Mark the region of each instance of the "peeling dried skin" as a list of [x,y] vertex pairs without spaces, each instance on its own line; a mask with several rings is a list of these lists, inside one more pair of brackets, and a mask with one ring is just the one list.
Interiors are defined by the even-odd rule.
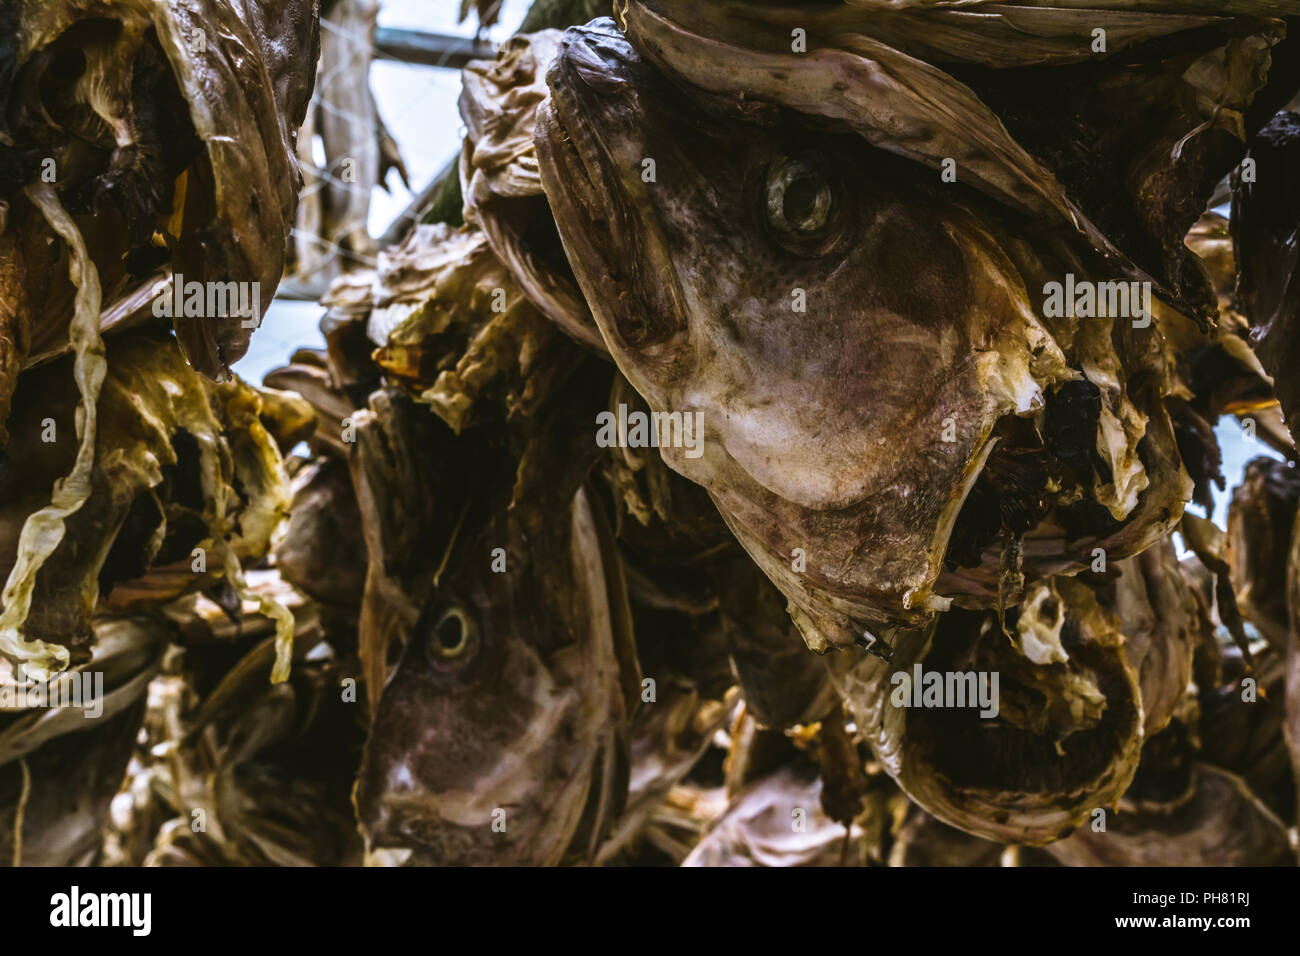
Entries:
[[632,720],[629,729],[630,771],[628,781],[627,805],[601,844],[595,859],[596,864],[615,862],[631,841],[641,835],[649,820],[698,761],[717,731],[724,727],[731,709],[729,702],[704,699],[698,690],[671,683],[659,686],[655,703],[640,706]]
[[494,61],[472,61],[464,71],[460,110],[467,132],[460,170],[466,221],[481,226],[496,255],[506,265],[532,302],[563,331],[592,350],[605,355],[606,348],[564,256],[541,184],[533,138],[537,107],[547,97],[546,74],[558,50],[561,30],[546,30],[512,37],[503,45]]
[[[22,0],[17,11],[17,36],[0,68],[0,104],[7,119],[6,164],[18,170],[17,182],[0,182],[0,200],[12,203],[10,220],[25,221],[16,192],[25,183],[40,182],[44,158],[54,158],[60,200],[75,214],[103,283],[105,303],[132,293],[165,261],[188,281],[261,282],[260,303],[265,310],[279,281],[300,182],[292,142],[311,93],[318,42],[314,5],[304,0],[178,0],[174,2],[59,0]],[[190,361],[205,374],[221,378],[246,349],[251,330],[234,318],[176,317],[177,335]],[[22,269],[22,283],[50,290],[32,323],[33,351],[63,342],[71,290],[58,274],[57,261],[0,261],[0,273]],[[58,74],[59,52],[80,54],[86,65],[80,76]],[[40,89],[58,88],[58,96],[38,102]]]
[[382,253],[377,271],[341,280],[323,301],[328,306],[342,306],[359,315],[368,312],[367,333],[377,348],[374,359],[393,381],[408,389],[458,432],[485,414],[479,400],[499,397],[507,419],[533,412],[562,366],[554,353],[562,337],[526,298],[512,276],[492,252],[482,231],[471,227],[454,230],[441,224],[417,226],[401,245]]
[[1128,656],[1138,671],[1144,720],[1144,736],[1149,738],[1162,731],[1177,712],[1187,693],[1192,677],[1193,654],[1198,645],[1209,639],[1212,626],[1201,612],[1181,571],[1172,541],[1167,539],[1142,554],[1118,563],[1119,577],[1098,588],[1107,607],[1121,622]]
[[[23,811],[22,865],[53,866],[87,865],[95,861],[112,796],[118,789],[143,718],[148,684],[158,671],[167,639],[166,629],[154,621],[130,618],[97,623],[94,658],[71,671],[68,679],[82,680],[81,673],[103,674],[102,714],[92,718],[78,708],[41,708],[24,712],[0,711],[0,821],[0,864],[9,865],[14,853],[14,824],[20,801],[22,760],[27,764],[32,787]],[[12,672],[5,665],[0,682],[12,683]]]
[[[566,500],[562,491],[522,498],[520,508],[508,510],[514,468],[460,476],[470,487],[455,488],[455,474],[431,467],[422,475],[440,489],[434,500],[402,480],[402,469],[420,466],[421,458],[403,460],[403,450],[418,448],[425,459],[438,453],[478,455],[467,437],[456,442],[424,409],[387,397],[359,415],[353,468],[371,559],[359,636],[373,694],[382,686],[355,799],[371,863],[552,864],[593,852],[626,795],[625,707],[607,578],[594,515],[584,492]],[[404,646],[399,665],[387,680],[382,660],[389,646]],[[505,549],[506,573],[492,572],[492,550]],[[419,549],[396,550],[400,534],[416,535]],[[497,808],[505,811],[505,832],[493,828]]]
[[[1043,423],[1071,386],[1092,383],[1099,395],[1097,412],[1051,454],[1096,452],[1079,481],[1082,506],[1109,507],[1109,516],[1051,514],[1052,498],[1020,528],[1026,580],[1079,570],[1098,546],[1117,559],[1149,547],[1173,527],[1192,488],[1177,454],[1150,330],[1042,319],[1035,312],[1043,277],[1098,268],[1090,250],[1031,254],[1000,213],[972,191],[937,186],[930,171],[873,148],[859,136],[825,131],[799,117],[681,94],[647,64],[608,20],[567,32],[549,79],[553,98],[539,110],[538,147],[543,179],[573,266],[617,365],[655,411],[701,413],[705,439],[698,459],[679,448],[660,449],[670,467],[708,489],[737,539],[791,602],[791,614],[814,650],[924,628],[952,597],[971,607],[997,603],[1004,542],[976,542],[978,567],[954,567],[947,550],[968,497],[981,492],[981,472]],[[814,163],[832,205],[813,246],[791,239],[763,201],[777,171],[790,162]],[[649,48],[668,27],[632,35]],[[791,569],[794,548],[807,552],[806,572]],[[656,160],[656,182],[642,179],[646,157]]]
[[[241,383],[214,385],[188,367],[174,341],[165,333],[139,331],[109,342],[87,500],[65,523],[65,536],[34,580],[33,601],[26,628],[35,636],[74,649],[90,640],[90,616],[100,601],[102,609],[124,614],[213,584],[223,574],[238,574],[239,563],[264,557],[289,502],[277,449],[258,419],[260,403],[255,392]],[[2,494],[0,567],[13,569],[20,523],[37,507],[48,483],[66,470],[71,459],[75,395],[65,359],[26,373],[15,399],[11,453],[22,455],[29,467],[16,485],[12,476]],[[195,547],[204,550],[206,570],[195,572]],[[52,420],[56,441],[44,443],[45,420]]]
[[[67,634],[41,634],[39,625],[33,628],[30,618],[37,575],[65,538],[67,519],[82,508],[91,491],[91,474],[96,458],[98,404],[105,373],[104,345],[98,329],[101,294],[99,275],[91,262],[81,234],[48,184],[30,187],[27,194],[69,249],[69,275],[77,290],[69,333],[75,352],[73,375],[80,400],[74,427],[79,445],[69,473],[55,481],[49,504],[26,516],[17,540],[15,556],[0,598],[5,608],[0,615],[0,652],[12,660],[25,661],[36,673],[66,669],[70,659],[66,650],[57,646]],[[95,596],[82,592],[81,597],[84,628]]]

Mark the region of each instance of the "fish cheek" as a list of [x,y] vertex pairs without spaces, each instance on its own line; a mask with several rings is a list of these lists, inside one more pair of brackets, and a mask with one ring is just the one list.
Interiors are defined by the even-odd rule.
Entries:
[[[474,788],[475,778],[496,763],[527,727],[528,710],[494,679],[495,675],[470,668],[453,675],[434,666],[421,653],[405,664],[385,693],[373,732],[371,748],[382,779],[392,779],[392,772],[401,770],[415,790],[431,793]],[[385,786],[378,778],[373,783]]]
[[966,270],[966,259],[945,226],[945,216],[909,216],[899,206],[891,206],[881,212],[866,234],[859,273],[865,281],[861,290],[876,309],[938,333],[940,325],[954,321],[951,317],[962,313],[971,296],[971,287]]

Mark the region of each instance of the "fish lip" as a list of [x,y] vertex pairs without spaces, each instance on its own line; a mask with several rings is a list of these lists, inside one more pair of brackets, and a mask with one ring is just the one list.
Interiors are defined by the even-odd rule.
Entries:
[[[628,218],[626,201],[600,139],[592,131],[592,111],[582,100],[581,90],[587,85],[579,76],[571,60],[568,43],[570,31],[548,73],[549,103],[540,111],[536,138],[545,142],[546,166],[551,166],[560,174],[545,177],[552,202],[559,200],[582,226],[577,235],[584,258],[599,263],[606,275],[616,279],[619,275],[616,255],[602,250],[602,244],[590,239],[601,218],[597,213],[606,204],[614,205],[620,218]],[[603,196],[597,183],[607,186]]]
[[[620,163],[610,150],[623,144],[643,148],[645,144],[621,129],[602,134],[601,115],[641,113],[640,96],[661,94],[654,77],[609,18],[567,30],[547,75],[549,98],[539,109],[535,137],[542,182],[557,222],[570,222],[575,228],[560,228],[560,234],[578,282],[607,344],[624,345],[644,361],[671,361],[673,351],[669,346],[684,330],[682,298],[659,226],[643,211],[623,183]],[[638,338],[627,330],[670,329],[670,334]],[[626,72],[646,72],[647,85],[633,84]],[[608,65],[615,57],[625,69],[617,75]]]

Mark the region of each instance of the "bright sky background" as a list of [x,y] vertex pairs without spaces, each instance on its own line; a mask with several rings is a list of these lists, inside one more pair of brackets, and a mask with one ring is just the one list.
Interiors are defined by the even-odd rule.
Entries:
[[[401,151],[412,189],[417,192],[429,183],[457,152],[464,132],[457,105],[461,87],[460,71],[375,60],[371,70],[371,83],[382,118]],[[248,353],[233,368],[248,381],[259,382],[269,370],[283,364],[297,347],[324,347],[318,324],[324,310],[312,302],[276,299],[251,341]],[[382,0],[379,17],[380,26],[473,36],[478,24],[472,13],[465,23],[457,24],[458,0]],[[413,199],[395,170],[388,173],[388,192],[376,186],[372,195],[369,222],[370,234],[379,236]],[[532,0],[505,0],[500,21],[489,33],[489,40],[499,44],[517,30]]]

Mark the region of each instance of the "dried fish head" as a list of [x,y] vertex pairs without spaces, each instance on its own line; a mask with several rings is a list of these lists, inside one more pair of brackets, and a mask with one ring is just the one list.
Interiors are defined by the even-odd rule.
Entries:
[[[508,508],[515,472],[510,461],[471,451],[468,437],[453,443],[440,423],[429,439],[462,463],[459,494],[446,487],[447,472],[427,474],[442,485],[434,515],[419,489],[404,488],[388,457],[412,447],[419,426],[436,422],[426,410],[404,404],[372,401],[372,410],[357,415],[358,438],[354,463],[372,557],[360,634],[373,694],[383,683],[356,793],[358,813],[371,862],[418,864],[550,864],[593,856],[604,828],[616,817],[628,783],[622,732],[625,708],[604,557],[609,548],[585,493],[518,497],[519,508]],[[380,655],[389,647],[402,647],[396,668],[386,683]],[[411,555],[392,550],[398,528],[416,536]]]
[[[550,78],[552,97],[538,124],[541,170],[566,246],[616,363],[654,410],[701,422],[693,447],[660,447],[669,466],[709,489],[736,536],[797,607],[796,617],[813,646],[853,643],[867,630],[901,620],[916,625],[944,603],[930,594],[963,499],[993,446],[993,427],[1005,416],[1030,416],[1043,409],[1046,390],[1073,377],[1060,350],[1030,307],[1022,279],[969,205],[907,163],[873,148],[856,136],[815,130],[783,115],[756,124],[714,112],[679,94],[637,54],[609,20],[568,31]],[[790,568],[796,547],[808,554],[806,574]]]
[[844,653],[827,662],[863,737],[885,769],[908,796],[939,820],[990,841],[1038,845],[1068,836],[1093,808],[1113,806],[1134,778],[1144,740],[1164,728],[1184,701],[1191,676],[1192,654],[1202,634],[1198,610],[1178,570],[1171,542],[1161,549],[1115,564],[1113,580],[1061,577],[1031,587],[1019,608],[1007,611],[1005,634],[995,614],[953,610],[942,616],[928,641],[902,644],[891,665],[859,651],[857,663]]
[[1242,612],[1277,649],[1286,647],[1290,625],[1288,611],[1288,558],[1300,494],[1300,474],[1285,462],[1260,456],[1247,463],[1242,483],[1234,491],[1228,514],[1225,557],[1231,570],[1231,582]]

